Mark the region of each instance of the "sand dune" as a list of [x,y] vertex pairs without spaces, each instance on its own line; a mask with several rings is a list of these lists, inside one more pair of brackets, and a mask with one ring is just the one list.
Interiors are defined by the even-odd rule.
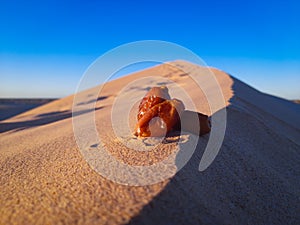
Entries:
[[[231,76],[219,70],[212,68],[223,94],[227,115],[227,123],[224,141],[215,161],[203,172],[198,171],[199,163],[210,135],[200,138],[193,156],[186,166],[171,178],[155,184],[143,186],[133,186],[117,184],[98,174],[87,164],[77,147],[73,132],[72,121],[72,107],[74,95],[55,101],[0,122],[0,224],[177,224],[300,224],[300,106],[292,102],[262,93]],[[144,77],[161,75],[187,90],[198,111],[211,115],[225,108],[211,108],[204,93],[197,88],[195,83],[186,73],[169,65],[164,64],[106,83],[96,101],[93,95],[100,87],[83,92],[86,97],[81,104],[95,107],[95,119],[97,127],[112,155],[126,163],[143,165],[157,160],[157,153],[163,158],[177,143],[165,143],[153,154],[130,151],[118,142],[112,128],[111,117],[112,107],[124,85]],[[207,69],[182,61],[176,61],[171,64],[201,78],[204,84]],[[143,94],[147,85],[143,86],[132,86],[132,93]],[[87,110],[82,110],[74,116],[84,119],[91,112]],[[208,87],[210,97],[216,96],[219,91]],[[173,85],[159,81],[150,85]],[[178,95],[175,88],[172,97]],[[122,110],[117,115],[122,116]]]
[[3,98],[5,99],[0,99],[0,121],[3,120],[10,118],[24,112],[39,106],[45,104],[54,100],[55,99],[17,99],[11,98],[13,99]]

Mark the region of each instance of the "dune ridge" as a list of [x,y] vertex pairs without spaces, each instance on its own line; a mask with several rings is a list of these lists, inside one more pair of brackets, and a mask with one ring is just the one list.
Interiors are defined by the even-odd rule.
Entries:
[[[300,224],[300,196],[300,105],[258,91],[226,73],[214,68],[205,68],[183,61],[176,61],[169,64],[164,64],[109,82],[104,85],[100,96],[95,100],[93,94],[99,87],[85,91],[87,97],[82,104],[90,104],[96,108],[95,115],[97,127],[103,135],[112,154],[124,162],[134,164],[149,160],[155,161],[155,155],[139,154],[138,158],[125,147],[116,142],[110,122],[112,106],[119,92],[124,85],[142,77],[161,75],[174,81],[182,87],[189,89],[189,93],[199,111],[208,115],[223,109],[211,109],[206,99],[205,94],[197,89],[193,81],[181,68],[196,76],[203,77],[203,83],[208,69],[214,73],[223,94],[227,113],[227,125],[224,141],[218,155],[210,167],[202,173],[198,171],[199,163],[208,140],[208,135],[200,138],[193,156],[186,166],[171,178],[156,184],[137,187],[117,184],[96,173],[83,158],[79,151],[73,134],[72,113],[73,95],[60,99],[0,122],[0,224],[161,224]],[[169,143],[162,145],[157,153],[163,157],[175,144]],[[75,115],[83,118],[92,112],[83,111]],[[135,92],[145,92],[145,87],[134,87]],[[209,90],[212,97],[217,94],[217,90]]]

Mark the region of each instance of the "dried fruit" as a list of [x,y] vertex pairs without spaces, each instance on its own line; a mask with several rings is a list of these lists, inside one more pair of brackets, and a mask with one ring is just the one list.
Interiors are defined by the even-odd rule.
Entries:
[[[180,118],[181,122],[179,125],[179,131],[181,128],[181,130],[189,132],[200,136],[205,134],[209,133],[211,129],[211,125],[207,115],[202,114],[202,113],[190,111],[189,110],[185,110],[181,113]],[[199,121],[199,125],[195,125],[195,121]]]
[[[152,87],[149,91],[144,97],[139,105],[139,109],[137,117],[138,121],[136,125],[134,134],[139,137],[160,136],[164,136],[172,130],[182,130],[190,132],[200,136],[209,132],[210,132],[210,123],[207,116],[203,114],[191,111],[185,110],[183,109],[185,108],[183,102],[177,99],[170,99],[167,87],[163,86],[164,87]],[[195,121],[199,122],[199,126],[195,126]]]
[[174,128],[176,124],[180,122],[179,114],[184,110],[184,106],[182,102],[176,99],[166,100],[160,103],[154,105],[150,108],[142,115],[138,121],[135,131],[135,135],[143,137],[156,136],[164,136]]
[[166,100],[170,100],[170,96],[168,92],[168,88],[165,86],[161,86],[163,87],[154,87],[149,90],[142,100],[139,106],[139,110],[137,118],[138,120],[142,118],[141,117],[154,106]]

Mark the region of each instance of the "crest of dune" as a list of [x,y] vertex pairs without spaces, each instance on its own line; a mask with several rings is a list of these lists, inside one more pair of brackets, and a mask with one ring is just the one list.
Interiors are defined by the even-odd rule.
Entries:
[[[209,135],[200,138],[193,156],[181,170],[173,176],[161,182],[149,185],[139,186],[122,185],[114,182],[95,172],[84,159],[77,146],[73,131],[72,118],[73,95],[55,101],[0,122],[0,224],[178,224],[300,224],[300,198],[300,106],[292,102],[260,92],[219,69],[201,67],[184,61],[176,61],[156,66],[109,82],[103,86],[100,97],[92,95],[100,88],[96,87],[82,92],[86,97],[82,104],[91,105],[95,111],[96,127],[105,140],[105,144],[113,156],[125,163],[141,165],[157,161],[157,154],[163,158],[175,143],[164,143],[154,154],[139,151],[133,152],[119,143],[110,122],[113,105],[123,87],[140,78],[160,76],[167,80],[171,80],[187,91],[197,110],[210,116],[221,110],[226,110],[226,130],[224,140],[217,156],[210,166],[205,171],[199,172],[199,163],[206,145],[209,139]],[[189,75],[198,76],[205,86],[206,71],[213,72],[221,90],[206,87],[209,93],[202,92]],[[209,94],[213,100],[220,90],[223,93],[223,108],[211,108],[205,95]],[[148,84],[144,86],[132,86],[131,93],[145,93]],[[83,110],[73,115],[79,118],[90,114],[90,110]],[[135,119],[129,118],[129,124],[133,124]],[[122,118],[122,110],[117,114]],[[160,83],[150,85],[169,85]],[[93,143],[91,148],[100,143]],[[176,98],[175,90],[172,94]]]

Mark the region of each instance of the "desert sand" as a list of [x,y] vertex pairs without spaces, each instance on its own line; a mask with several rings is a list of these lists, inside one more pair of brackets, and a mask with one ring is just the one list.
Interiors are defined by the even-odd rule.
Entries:
[[[186,166],[172,177],[159,183],[143,186],[134,186],[118,184],[96,173],[85,160],[79,150],[73,134],[72,115],[73,95],[55,101],[0,122],[0,224],[218,224],[300,224],[300,106],[292,102],[259,92],[230,75],[217,69],[211,68],[215,75],[223,93],[227,114],[226,132],[223,144],[215,160],[205,171],[201,172],[197,169],[205,147],[209,139],[209,134],[200,138],[193,156]],[[110,123],[113,104],[123,86],[139,78],[150,76],[160,75],[172,80],[182,87],[187,89],[199,112],[210,115],[224,109],[211,109],[203,92],[198,90],[189,75],[171,66],[164,64],[108,82],[104,87],[96,102],[89,98],[81,104],[95,104],[95,120],[106,145],[113,156],[129,164],[140,164],[155,163],[159,154],[161,158],[176,145],[172,143],[164,143],[152,154],[129,151],[127,147],[117,142]],[[204,71],[208,69],[182,61],[175,61],[174,65],[205,79]],[[133,93],[145,93],[145,87],[137,86],[132,89]],[[84,118],[90,111],[83,111],[75,116]],[[85,91],[87,96],[100,87]],[[217,94],[217,90],[211,89],[209,95],[213,96]]]
[[0,109],[1,113],[0,117],[0,121],[3,120],[10,118],[24,112],[34,108],[50,102],[56,99],[35,99],[37,98],[29,99],[15,99],[3,98],[1,99],[0,100]]

